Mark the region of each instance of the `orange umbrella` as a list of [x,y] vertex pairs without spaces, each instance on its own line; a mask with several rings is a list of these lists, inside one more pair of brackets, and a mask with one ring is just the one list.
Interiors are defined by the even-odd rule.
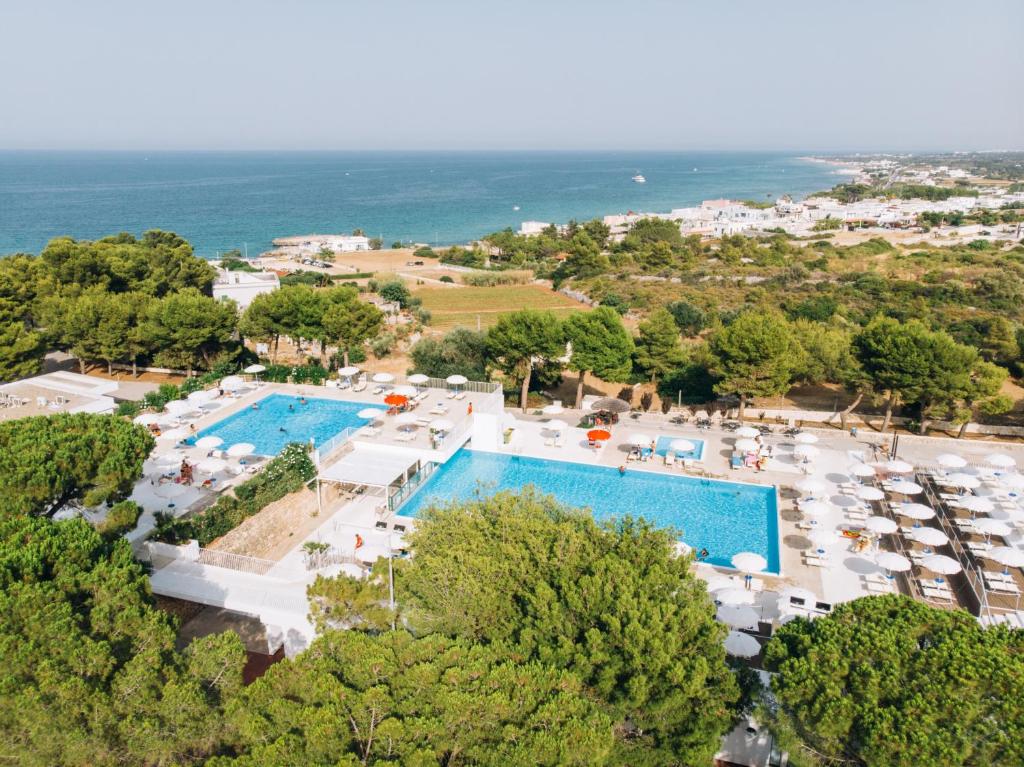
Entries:
[[601,441],[609,439],[611,435],[609,431],[602,429],[594,429],[587,432],[588,439],[592,441]]
[[400,406],[404,405],[409,401],[407,396],[395,394],[389,394],[384,399],[385,404],[392,406]]

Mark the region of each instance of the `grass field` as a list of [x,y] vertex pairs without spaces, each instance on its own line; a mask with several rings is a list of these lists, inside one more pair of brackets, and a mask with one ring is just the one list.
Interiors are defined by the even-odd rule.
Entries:
[[527,308],[550,310],[559,316],[564,316],[574,311],[584,310],[588,307],[566,296],[539,285],[514,286],[479,288],[474,287],[456,288],[422,288],[414,291],[415,295],[422,299],[424,308],[432,313],[431,328],[446,330],[460,326],[475,329],[479,325],[483,329],[495,323],[501,315]]

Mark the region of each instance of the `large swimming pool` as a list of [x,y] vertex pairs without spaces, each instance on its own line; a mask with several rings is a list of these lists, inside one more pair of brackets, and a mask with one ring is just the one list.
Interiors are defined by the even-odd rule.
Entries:
[[771,572],[780,572],[776,491],[773,487],[734,483],[630,469],[623,476],[614,468],[532,458],[462,449],[436,472],[398,511],[399,515],[414,517],[424,507],[531,485],[567,505],[590,508],[597,519],[628,515],[645,518],[655,525],[680,531],[681,539],[696,550],[707,548],[711,564],[730,566],[731,556],[742,551],[753,551],[765,557]]
[[378,407],[370,404],[339,400],[306,397],[304,405],[296,395],[272,394],[256,402],[257,409],[248,407],[198,432],[189,442],[207,435],[222,437],[225,447],[241,442],[253,443],[257,455],[274,456],[290,442],[307,442],[312,438],[316,445],[320,445],[347,428],[364,426],[368,421],[358,417],[357,413],[367,407]]

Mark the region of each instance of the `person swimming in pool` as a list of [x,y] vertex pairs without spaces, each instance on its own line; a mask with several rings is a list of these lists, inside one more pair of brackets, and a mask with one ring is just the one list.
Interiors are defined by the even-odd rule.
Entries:
[[287,430],[283,427],[279,427],[279,432],[282,433],[287,433]]
[[709,555],[709,551],[705,548],[703,548],[698,552],[697,558],[699,561],[703,561],[707,559]]
[[293,404],[289,404],[288,407],[288,411],[290,412],[294,412],[294,406]]
[[618,470],[621,476],[624,476],[626,472],[626,468],[624,465],[620,465]]
[[307,401],[305,397],[300,397],[300,401],[299,399],[301,405],[306,405],[307,403]]

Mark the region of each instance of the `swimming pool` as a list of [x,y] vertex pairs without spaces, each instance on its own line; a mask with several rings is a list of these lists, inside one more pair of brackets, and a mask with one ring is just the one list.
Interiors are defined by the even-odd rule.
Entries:
[[676,457],[680,459],[686,459],[702,461],[705,445],[704,440],[690,437],[683,437],[661,436],[657,438],[656,449],[656,455],[665,456],[669,449],[670,444],[678,439],[685,439],[694,445],[694,449],[689,451],[682,452],[676,451]]
[[248,442],[254,444],[256,455],[276,456],[289,442],[307,442],[312,438],[315,445],[321,445],[348,427],[359,427],[367,423],[366,419],[358,418],[357,412],[371,406],[384,412],[384,407],[366,403],[307,397],[302,405],[299,397],[285,394],[272,394],[257,401],[258,409],[246,408],[200,431],[187,442],[192,443],[200,437],[211,435],[221,437],[226,447],[239,442]]
[[412,518],[425,507],[531,485],[569,506],[590,508],[597,519],[628,515],[643,518],[660,527],[680,530],[683,540],[696,550],[708,549],[708,563],[730,567],[731,556],[742,551],[753,551],[767,558],[769,572],[780,572],[776,488],[680,476],[630,469],[623,476],[614,468],[477,451],[463,448],[433,474],[423,486],[396,512]]

